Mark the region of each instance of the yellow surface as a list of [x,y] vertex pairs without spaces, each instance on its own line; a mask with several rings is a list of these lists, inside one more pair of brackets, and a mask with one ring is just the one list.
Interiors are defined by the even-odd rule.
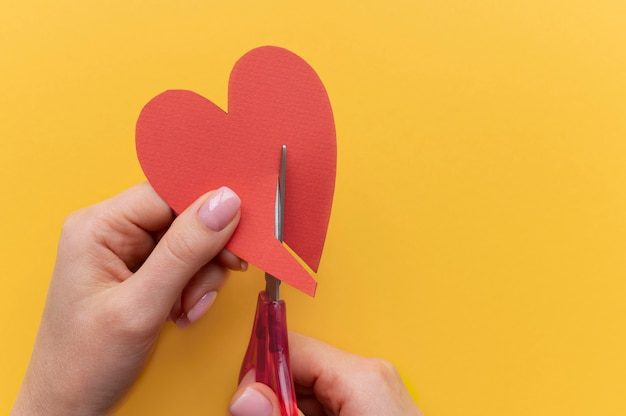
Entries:
[[[285,289],[291,327],[360,354],[384,356],[396,363],[426,415],[626,415],[626,4],[623,0],[571,1],[420,1],[352,2],[60,1],[4,2],[0,7],[0,175],[2,179],[0,253],[0,414],[7,414],[25,370],[41,312],[61,222],[70,211],[108,197],[144,179],[134,154],[134,124],[141,107],[154,95],[168,88],[193,89],[225,107],[228,75],[236,59],[253,47],[268,44],[283,46],[302,56],[315,68],[326,85],[335,113],[338,138],[338,171],[336,195],[316,299]],[[233,275],[208,317],[184,332],[168,326],[148,369],[118,414],[123,415],[222,415],[235,385],[239,364],[248,338],[256,293],[263,284],[260,270]]]

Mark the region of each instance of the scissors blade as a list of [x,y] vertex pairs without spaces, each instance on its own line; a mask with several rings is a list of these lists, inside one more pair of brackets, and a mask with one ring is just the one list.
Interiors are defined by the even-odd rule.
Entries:
[[[282,145],[279,172],[277,183],[276,194],[274,226],[275,236],[282,244],[283,241],[284,213],[285,186],[286,170],[286,145]],[[270,274],[266,272],[265,274],[266,282],[266,292],[271,300],[279,300],[279,288],[281,281]]]

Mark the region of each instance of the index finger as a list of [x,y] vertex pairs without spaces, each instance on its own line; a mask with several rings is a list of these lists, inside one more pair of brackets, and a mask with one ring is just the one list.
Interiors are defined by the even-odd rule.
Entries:
[[[64,222],[61,237],[63,244],[69,247],[70,251],[79,254],[89,254],[94,255],[94,247],[99,250],[95,256],[100,262],[110,263],[111,259],[107,253],[113,253],[115,260],[120,259],[128,270],[120,273],[127,277],[142,263],[155,246],[159,233],[169,227],[175,216],[167,204],[159,197],[150,184],[146,182],[134,186],[106,200],[71,213]],[[94,244],[85,244],[86,240]]]
[[289,336],[291,366],[295,383],[301,387],[313,390],[319,401],[336,405],[331,408],[341,408],[341,403],[336,403],[336,398],[346,397],[341,390],[345,387],[341,381],[341,375],[349,374],[356,364],[355,362],[359,357],[341,350],[315,339],[290,331]]
[[[159,196],[151,185],[147,182],[142,182],[101,203],[96,205],[106,209],[108,212],[113,211],[114,217],[124,220],[144,230],[152,232],[160,231],[169,226],[175,217],[174,213],[164,200]],[[120,222],[120,225],[125,225]]]

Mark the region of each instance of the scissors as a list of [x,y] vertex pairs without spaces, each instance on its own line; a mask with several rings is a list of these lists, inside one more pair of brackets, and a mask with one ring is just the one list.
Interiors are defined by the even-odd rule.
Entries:
[[[296,416],[298,412],[294,385],[290,366],[288,344],[288,338],[286,320],[286,306],[284,300],[280,300],[279,291],[281,281],[270,274],[265,272],[266,288],[259,293],[253,327],[249,343],[240,372],[239,381],[253,368],[256,373],[256,381],[263,383],[272,388],[277,395],[280,403],[282,416]],[[286,146],[282,145],[276,196],[275,211],[275,236],[281,243],[283,239],[284,211],[286,164]]]

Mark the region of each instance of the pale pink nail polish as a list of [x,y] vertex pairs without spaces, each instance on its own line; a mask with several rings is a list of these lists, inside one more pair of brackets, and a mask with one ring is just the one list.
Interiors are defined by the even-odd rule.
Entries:
[[217,291],[211,291],[204,294],[193,307],[186,314],[187,318],[191,323],[195,322],[202,317],[215,301],[217,295]]
[[184,329],[186,327],[191,323],[187,316],[184,313],[178,317],[175,322],[175,323],[180,329]]
[[224,186],[213,192],[204,204],[199,208],[198,215],[201,222],[210,229],[217,232],[222,230],[231,222],[241,205],[241,201],[237,194],[229,188]]
[[269,400],[264,395],[254,388],[248,387],[230,408],[230,413],[234,416],[272,416],[272,406]]

